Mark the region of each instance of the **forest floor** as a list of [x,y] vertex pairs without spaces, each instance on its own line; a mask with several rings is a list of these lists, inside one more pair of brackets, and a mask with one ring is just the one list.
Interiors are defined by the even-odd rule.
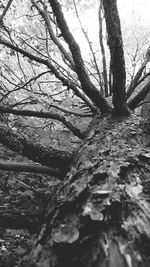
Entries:
[[[0,267],[16,267],[23,266],[26,261],[26,258],[33,244],[34,239],[38,232],[41,224],[44,213],[44,208],[48,198],[50,192],[59,181],[50,177],[46,175],[43,175],[31,173],[20,173],[14,172],[0,171]],[[5,160],[23,162],[29,162],[28,160],[0,145],[0,160]]]

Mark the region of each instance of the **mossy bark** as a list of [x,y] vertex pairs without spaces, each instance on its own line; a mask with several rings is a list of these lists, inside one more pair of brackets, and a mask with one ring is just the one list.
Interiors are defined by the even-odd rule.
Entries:
[[150,267],[150,256],[149,252],[150,244],[150,179],[149,181],[150,169],[149,165],[150,159],[150,149],[143,144],[143,131],[140,125],[140,118],[134,115],[125,119],[115,118],[109,116],[101,118],[97,116],[93,120],[87,131],[87,136],[76,153],[65,179],[55,190],[49,199],[45,217],[45,221],[37,238],[28,259],[27,266],[49,267],[53,266],[62,267],[124,267],[128,266],[139,267]]

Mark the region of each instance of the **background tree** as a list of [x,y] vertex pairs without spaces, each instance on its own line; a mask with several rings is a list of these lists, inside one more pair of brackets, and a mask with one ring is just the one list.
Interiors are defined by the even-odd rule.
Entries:
[[[92,73],[92,68],[83,59],[80,48],[67,24],[63,11],[63,4],[58,0],[40,1],[31,0],[27,2],[20,20],[20,28],[15,28],[18,13],[22,12],[22,3],[18,1],[11,1],[5,6],[1,16],[1,28],[0,45],[4,48],[1,52],[5,60],[3,61],[1,93],[2,97],[0,110],[1,114],[14,114],[3,118],[4,122],[0,123],[0,143],[42,165],[41,171],[55,176],[62,180],[51,193],[45,211],[45,217],[38,237],[29,256],[27,266],[119,266],[149,266],[150,261],[149,254],[150,237],[149,230],[150,222],[149,201],[149,168],[150,152],[144,141],[144,122],[137,115],[131,114],[142,101],[150,90],[150,82],[146,83],[134,96],[135,89],[147,76],[140,78],[149,60],[150,54],[148,48],[143,62],[126,91],[126,74],[123,44],[120,21],[116,0],[101,1],[101,7],[104,13],[107,33],[107,41],[110,52],[110,57],[112,76],[112,104],[105,99],[105,91],[101,87],[101,73],[91,43],[88,41],[96,74]],[[30,139],[23,134],[17,133],[18,127],[14,122],[17,115],[38,118],[38,125],[44,126],[48,119],[53,119],[62,123],[78,138],[83,140],[79,146],[74,146],[70,151],[51,145],[45,146]],[[3,162],[0,166],[5,169],[13,170],[17,168],[28,171],[40,171],[35,166],[9,165]],[[89,124],[86,129],[78,127],[88,115]],[[8,12],[12,15],[13,20],[6,21]],[[71,110],[65,107],[67,97]],[[55,95],[59,96],[57,106],[54,99]],[[77,108],[72,110],[73,104],[77,103]],[[9,55],[13,62],[7,61]],[[74,2],[76,15],[77,15],[77,7]],[[14,11],[17,3],[19,7]],[[13,65],[17,66],[14,72]]]

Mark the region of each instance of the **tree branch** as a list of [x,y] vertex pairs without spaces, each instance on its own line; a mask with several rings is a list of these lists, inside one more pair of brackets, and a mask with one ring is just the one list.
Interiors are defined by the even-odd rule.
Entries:
[[101,91],[103,91],[102,88],[103,90],[102,86],[101,75],[97,62],[94,51],[93,52],[93,48],[88,36],[87,32],[84,29],[82,25],[82,23],[80,19],[80,17],[78,13],[77,7],[75,1],[76,0],[73,0],[73,3],[77,18],[79,22],[81,30],[82,30],[83,34],[84,35],[89,47],[93,58],[94,64],[94,66],[97,72],[99,80],[98,78],[97,80],[101,88]]
[[143,101],[139,103],[136,107],[137,108],[142,105],[147,104],[149,104],[150,102],[150,101]]
[[52,28],[51,23],[49,16],[49,14],[47,10],[47,6],[45,4],[44,6],[44,10],[42,10],[34,0],[31,0],[32,3],[38,11],[44,20],[46,24],[49,34],[51,38],[56,45],[64,56],[66,60],[70,63],[72,69],[75,69],[74,63],[71,57],[64,47],[63,46],[55,35]]
[[[140,77],[141,77],[142,73],[145,68],[147,64],[150,60],[150,47],[149,47],[146,53],[145,59],[144,60],[136,74],[127,91],[127,94],[126,95],[127,99],[131,96],[135,89],[141,81],[139,81]],[[143,76],[144,80],[146,77],[144,78]]]
[[140,102],[143,101],[150,90],[150,80],[137,95],[129,102],[128,103],[128,107],[133,110],[137,107]]
[[51,175],[55,177],[59,177],[63,176],[63,172],[58,169],[54,169],[44,166],[40,166],[33,164],[20,163],[16,162],[4,161],[0,161],[0,170],[10,171],[21,172],[27,172],[38,173]]
[[9,42],[1,36],[0,37],[0,44],[2,44],[15,51],[20,53],[24,56],[28,57],[31,60],[33,60],[48,67],[49,67],[49,61],[47,60],[34,55],[24,50],[17,46],[16,46]]
[[13,1],[14,0],[9,0],[6,6],[3,11],[2,16],[1,14],[0,19],[2,22],[6,14],[9,9],[10,6]]
[[69,88],[73,90],[76,95],[77,96],[83,100],[92,111],[94,113],[96,113],[96,109],[89,99],[82,93],[79,90],[74,83],[70,80],[63,77],[55,67],[55,66],[50,63],[49,61],[34,55],[20,48],[19,47],[12,44],[6,40],[1,36],[0,37],[0,43],[7,46],[9,48],[10,48],[15,51],[20,53],[24,56],[28,57],[30,59],[35,61],[48,67],[55,76],[55,77],[61,81],[63,85],[68,87]]
[[61,7],[58,1],[56,0],[49,0],[50,6],[51,4],[52,9],[57,21],[58,26],[61,31],[63,37],[66,42],[69,46],[75,64],[76,72],[78,76],[80,83],[81,83],[83,92],[91,99],[96,106],[100,109],[102,113],[109,112],[111,108],[109,106],[107,102],[101,94],[96,88],[91,81],[85,69],[84,64],[79,46],[75,40],[72,34],[69,29],[61,9]]
[[51,146],[42,146],[41,144],[32,142],[31,140],[23,135],[19,134],[14,131],[13,131],[8,127],[2,124],[0,124],[0,143],[4,145],[14,151],[22,155],[35,162],[37,162],[45,166],[51,167],[54,168],[58,168],[65,171],[65,170],[70,163],[72,159],[72,154],[67,151],[61,150],[56,149]]
[[[24,89],[24,87],[31,83],[33,81],[37,80],[37,79],[45,74],[50,73],[50,71],[47,71],[43,72],[32,78],[23,84],[24,85],[18,86],[12,90],[8,91],[0,100],[0,101],[4,101],[2,100],[7,97],[12,93],[13,93],[22,89]],[[3,77],[6,79],[8,78]]]
[[86,114],[82,113],[81,113],[73,111],[60,107],[56,105],[50,104],[50,109],[51,107],[62,111],[62,112],[77,116],[82,117],[93,117],[93,115],[88,113],[89,114],[84,113]]
[[56,113],[50,112],[41,112],[29,110],[17,110],[9,108],[6,108],[0,107],[0,112],[5,113],[30,117],[36,117],[40,118],[53,119],[61,122],[76,136],[81,139],[83,139],[85,136],[84,132],[80,131],[71,121],[64,116]]
[[116,0],[106,0],[108,1],[103,0],[102,2],[104,10],[105,16],[106,25],[108,37],[108,45],[110,50],[113,81],[113,98],[114,112],[120,115],[123,114],[129,114],[126,103],[126,94],[125,89],[126,77],[125,64],[123,46],[122,36],[121,29],[120,20],[118,12]]

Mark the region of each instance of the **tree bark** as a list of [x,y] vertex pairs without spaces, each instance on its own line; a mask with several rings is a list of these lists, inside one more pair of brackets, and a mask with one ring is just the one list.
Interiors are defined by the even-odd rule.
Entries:
[[60,114],[52,112],[37,111],[29,110],[19,110],[10,108],[6,108],[0,107],[0,111],[1,113],[5,113],[17,115],[31,117],[44,118],[57,120],[61,122],[76,136],[81,139],[85,138],[84,137],[84,132],[83,132],[75,126],[71,120],[66,118],[66,117]]
[[47,174],[51,175],[55,177],[61,177],[63,176],[63,172],[58,169],[53,169],[45,166],[41,166],[29,163],[28,164],[24,163],[13,162],[9,161],[0,161],[0,170],[10,171],[19,172],[23,172],[40,173]]
[[104,10],[106,23],[106,27],[108,36],[108,40],[107,41],[110,51],[112,72],[113,78],[113,87],[112,89],[113,93],[113,97],[114,113],[116,113],[119,115],[124,113],[125,115],[129,114],[126,103],[126,95],[125,88],[126,78],[125,63],[123,45],[122,37],[120,20],[117,7],[117,1],[115,0],[106,0],[108,1],[103,0],[102,2]]
[[73,155],[69,152],[64,150],[59,150],[51,146],[43,146],[40,144],[35,142],[35,143],[31,140],[23,135],[19,134],[14,131],[13,131],[8,127],[2,124],[0,124],[0,143],[6,146],[12,150],[19,153],[20,154],[35,162],[37,162],[45,166],[51,167],[54,168],[58,168],[64,172],[66,171],[68,165],[71,161]]
[[126,98],[129,98],[132,94],[138,85],[138,82],[141,77],[142,74],[144,69],[145,69],[147,64],[150,60],[150,47],[148,47],[144,60],[141,65],[136,74],[127,91]]
[[133,99],[131,99],[128,103],[128,107],[133,110],[137,107],[140,102],[143,101],[149,92],[150,90],[150,81],[148,81],[144,86],[140,92],[136,95],[135,95]]
[[42,267],[48,267],[52,266],[63,267],[125,267],[129,266],[138,267],[146,267],[150,266],[150,258],[149,254],[150,242],[150,205],[149,201],[150,197],[149,182],[150,169],[149,165],[150,161],[150,149],[144,146],[141,126],[139,120],[135,115],[125,119],[113,118],[110,115],[104,118],[96,116],[91,123],[89,127],[86,139],[81,145],[73,160],[69,171],[64,180],[50,197],[45,218],[45,222],[42,226],[41,230],[28,259],[27,266]]

